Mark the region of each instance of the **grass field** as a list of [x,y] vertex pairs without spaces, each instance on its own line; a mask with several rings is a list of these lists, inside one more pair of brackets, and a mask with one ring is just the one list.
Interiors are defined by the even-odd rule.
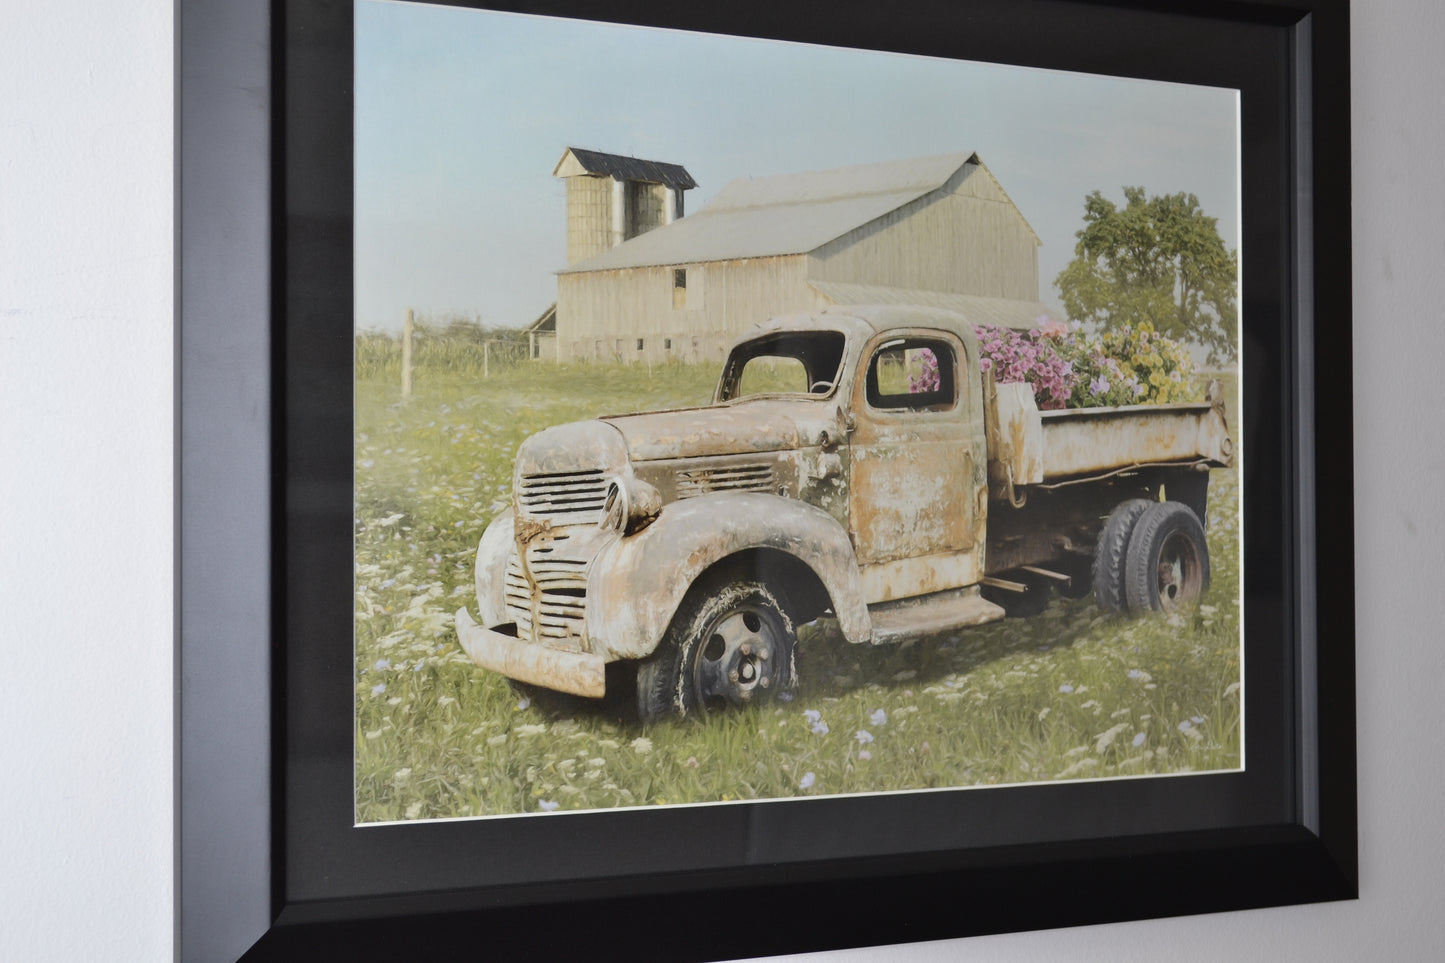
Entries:
[[1235,471],[1212,472],[1208,536],[1213,572],[1207,603],[1186,619],[1105,620],[1090,600],[1054,599],[1041,616],[986,625],[896,650],[853,648],[820,624],[800,630],[797,685],[789,700],[708,718],[641,726],[612,704],[516,691],[503,678],[474,667],[458,648],[451,615],[462,604],[474,611],[473,554],[483,527],[509,503],[512,462],[522,439],[546,426],[607,413],[701,403],[710,397],[716,373],[709,367],[523,365],[493,368],[489,379],[439,368],[419,370],[413,397],[403,402],[393,378],[358,380],[356,410],[356,803],[359,822],[618,807],[1228,769],[1240,766],[1239,488]]

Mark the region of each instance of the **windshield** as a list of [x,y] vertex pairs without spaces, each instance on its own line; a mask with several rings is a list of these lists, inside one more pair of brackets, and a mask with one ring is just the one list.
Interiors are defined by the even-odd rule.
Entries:
[[755,395],[797,395],[823,397],[831,394],[839,375],[846,339],[842,332],[832,331],[772,333],[737,346],[727,360],[718,391],[718,401],[731,401]]

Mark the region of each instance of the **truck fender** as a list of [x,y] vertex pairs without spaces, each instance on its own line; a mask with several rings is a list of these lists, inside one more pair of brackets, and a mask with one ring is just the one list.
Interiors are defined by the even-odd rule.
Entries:
[[512,508],[507,508],[489,523],[480,539],[476,555],[475,574],[476,602],[482,625],[489,627],[509,621],[505,603],[505,574],[510,555],[515,551],[514,520]]
[[706,569],[725,558],[754,548],[780,551],[804,563],[822,582],[845,637],[851,642],[869,641],[872,628],[851,543],[841,525],[825,511],[800,501],[766,493],[718,493],[675,502],[665,506],[656,521],[638,534],[617,540],[601,552],[592,566],[584,616],[593,650],[611,659],[645,658],[656,649],[689,588]]

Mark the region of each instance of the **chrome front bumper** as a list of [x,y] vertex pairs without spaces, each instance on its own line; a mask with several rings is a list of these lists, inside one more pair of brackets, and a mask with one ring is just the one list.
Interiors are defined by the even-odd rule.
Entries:
[[455,615],[456,630],[462,648],[477,666],[502,674],[509,678],[555,690],[592,698],[605,696],[605,663],[601,657],[557,641],[549,640],[535,642],[476,624],[464,606]]

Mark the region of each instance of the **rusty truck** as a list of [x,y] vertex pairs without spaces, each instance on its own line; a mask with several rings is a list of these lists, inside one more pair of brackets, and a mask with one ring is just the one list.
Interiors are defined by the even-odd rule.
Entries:
[[1209,469],[1233,464],[1221,386],[1211,383],[1204,402],[1040,411],[1028,384],[996,384],[981,364],[973,326],[959,314],[927,307],[849,307],[771,319],[737,340],[726,357],[711,405],[615,416],[552,427],[528,438],[517,451],[511,506],[486,527],[476,553],[476,622],[465,607],[455,614],[459,642],[475,663],[519,682],[598,699],[634,672],[640,718],[698,715],[768,698],[794,685],[797,626],[828,617],[848,644],[879,646],[926,638],[1042,608],[1052,592],[1094,599],[1107,614],[1176,610],[1195,604],[1210,584],[1205,530]]

